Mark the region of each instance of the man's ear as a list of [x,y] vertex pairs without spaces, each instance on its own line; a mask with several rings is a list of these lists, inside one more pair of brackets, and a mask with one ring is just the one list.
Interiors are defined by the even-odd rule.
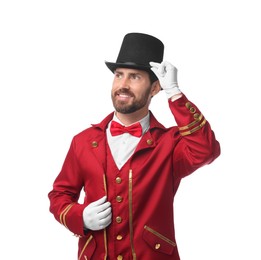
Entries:
[[152,88],[151,95],[152,97],[159,93],[160,89],[161,91],[161,87],[159,81],[160,80],[156,80],[156,81],[152,83]]

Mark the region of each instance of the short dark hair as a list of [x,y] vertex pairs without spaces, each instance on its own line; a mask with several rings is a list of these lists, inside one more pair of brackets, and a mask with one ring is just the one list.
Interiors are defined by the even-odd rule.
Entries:
[[155,74],[151,71],[146,71],[148,72],[151,83],[153,83],[158,80],[158,79]]

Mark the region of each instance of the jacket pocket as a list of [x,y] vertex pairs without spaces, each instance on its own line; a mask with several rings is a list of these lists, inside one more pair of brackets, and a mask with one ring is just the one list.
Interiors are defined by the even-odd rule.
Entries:
[[145,225],[144,228],[143,234],[143,238],[148,245],[155,251],[163,253],[170,255],[172,254],[175,247],[176,247],[176,243],[158,232],[151,228]]
[[96,243],[94,238],[91,234],[89,237],[80,238],[79,243],[79,251],[78,260],[90,260],[93,255],[94,252],[96,247]]

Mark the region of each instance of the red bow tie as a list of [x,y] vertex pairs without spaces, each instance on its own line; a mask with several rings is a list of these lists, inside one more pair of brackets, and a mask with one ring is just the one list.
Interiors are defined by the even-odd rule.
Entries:
[[124,133],[128,133],[132,135],[137,137],[141,137],[142,133],[142,128],[139,122],[136,123],[126,127],[112,120],[110,129],[112,136],[120,135]]

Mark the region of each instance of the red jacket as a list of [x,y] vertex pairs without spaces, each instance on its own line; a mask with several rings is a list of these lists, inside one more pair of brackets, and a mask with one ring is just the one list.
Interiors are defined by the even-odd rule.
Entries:
[[[169,101],[169,105],[178,126],[166,128],[157,121],[150,111],[150,130],[144,134],[132,156],[120,171],[110,172],[112,168],[108,168],[108,149],[106,139],[106,129],[113,116],[113,112],[101,122],[85,130],[74,137],[60,173],[54,182],[53,189],[49,194],[50,204],[50,210],[56,219],[79,238],[79,244],[78,259],[82,260],[91,259],[98,260],[103,259],[178,260],[179,256],[175,238],[173,215],[173,200],[181,179],[204,165],[211,163],[220,153],[220,147],[209,124],[196,106],[184,96],[173,102]],[[113,219],[111,225],[104,230],[84,232],[83,221],[83,209],[92,202],[99,199],[106,194],[112,205]],[[79,195],[83,188],[86,195],[83,204],[78,203]]]

